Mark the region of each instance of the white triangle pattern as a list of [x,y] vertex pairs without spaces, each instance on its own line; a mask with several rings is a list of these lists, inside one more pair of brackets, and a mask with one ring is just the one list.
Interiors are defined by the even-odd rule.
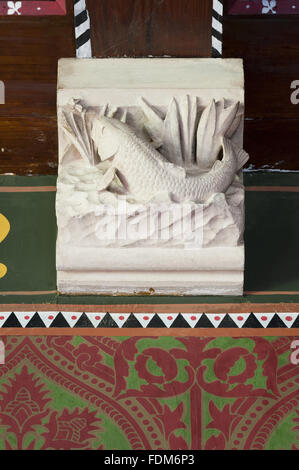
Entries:
[[[122,327],[132,313],[117,313],[95,312],[96,313],[85,312],[85,314],[96,329],[106,315],[110,315],[120,329]],[[212,324],[214,328],[218,328],[226,313],[203,314],[201,313],[180,313],[191,328],[194,328],[201,317],[205,315]],[[8,318],[14,313],[22,327],[26,328],[28,324],[36,312],[0,312],[0,328],[4,325]],[[277,314],[287,328],[291,328],[295,322],[299,314],[296,312],[285,312],[277,313]],[[43,311],[38,313],[46,328],[49,328],[59,313],[58,311]],[[61,313],[71,329],[74,327],[84,312],[60,312]],[[266,313],[253,313],[262,328],[267,328],[275,313],[264,312]],[[234,313],[228,315],[234,322],[238,328],[242,328],[248,318],[252,314],[248,313]],[[157,313],[158,316],[167,328],[171,328],[179,313]],[[134,313],[134,317],[138,320],[142,328],[146,328],[156,313]]]
[[297,313],[276,313],[286,326],[287,328],[291,328],[291,327],[295,321],[298,315]]
[[162,313],[158,313],[159,318],[160,318],[167,328],[170,328],[174,321],[178,315],[178,313],[167,313],[169,314]]
[[5,323],[8,318],[12,313],[13,312],[0,312],[0,329],[4,323]]
[[226,315],[226,313],[218,314],[220,313],[216,313],[214,314],[206,314],[207,318],[208,318],[215,328],[217,328],[222,321]]
[[77,323],[79,319],[82,314],[82,312],[71,312],[67,311],[69,312],[61,312],[61,313],[71,328],[73,328],[76,323]]
[[192,329],[193,328],[194,328],[197,323],[201,317],[203,315],[200,313],[181,313],[182,316]]
[[46,311],[48,312],[42,311],[44,312],[38,312],[39,315],[41,319],[47,328],[49,328],[51,324],[52,324],[59,312],[55,311]]
[[135,313],[134,315],[135,317],[138,321],[141,324],[142,328],[146,328],[147,326],[155,315],[155,313]]
[[85,314],[88,318],[92,324],[95,328],[98,327],[99,323],[102,321],[106,314],[106,312],[99,312],[95,313],[85,312]]
[[253,313],[253,314],[261,324],[264,328],[266,328],[272,319],[275,314],[275,311],[274,313],[270,313],[266,312],[268,313]]
[[14,312],[23,328],[25,328],[30,321],[33,316],[34,316],[36,312]]
[[110,315],[115,322],[119,328],[123,328],[122,327],[127,320],[131,314],[129,313],[110,313]]
[[233,314],[229,314],[229,316],[234,322],[238,327],[238,328],[242,328],[245,323],[250,315],[250,313],[245,313],[247,314],[241,313],[235,313]]

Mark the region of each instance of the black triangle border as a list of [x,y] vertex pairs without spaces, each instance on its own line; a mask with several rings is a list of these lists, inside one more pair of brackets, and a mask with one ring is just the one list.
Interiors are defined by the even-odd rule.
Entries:
[[[23,329],[38,328],[42,328],[49,329],[58,327],[70,328],[74,329],[83,327],[90,328],[113,328],[117,329],[136,328],[144,329],[159,328],[167,328],[160,317],[161,313],[155,313],[148,325],[144,328],[134,313],[131,313],[123,325],[120,328],[107,311],[95,327],[86,315],[86,312],[77,312],[78,318],[75,324],[71,326],[64,314],[69,312],[63,312],[59,311],[48,327],[44,323],[40,314],[44,312],[31,311],[27,314],[34,314],[25,327],[22,326],[17,316],[27,312],[13,312],[10,313],[0,329],[1,334],[1,328],[19,328]],[[242,329],[253,328],[266,330],[270,328],[285,328],[286,330],[298,329],[299,321],[299,312],[291,312],[297,316],[291,326],[288,328],[279,317],[276,313],[266,327],[265,328],[252,311],[241,328],[234,321],[232,315],[227,313],[218,326],[216,328],[209,319],[206,313],[202,313],[200,319],[192,328],[180,313],[175,317],[170,327],[171,328],[196,329],[204,328],[219,329],[231,328]]]

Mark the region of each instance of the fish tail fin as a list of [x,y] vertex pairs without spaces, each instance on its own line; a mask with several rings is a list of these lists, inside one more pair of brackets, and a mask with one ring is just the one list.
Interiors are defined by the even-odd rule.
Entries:
[[236,149],[237,167],[238,171],[245,165],[249,158],[249,155],[245,150],[241,149],[237,148],[239,149]]
[[234,153],[236,159],[237,165],[237,171],[239,171],[245,164],[248,160],[249,156],[247,152],[241,148],[235,145],[231,140],[224,138],[223,139],[223,144],[224,156],[228,156],[229,154]]

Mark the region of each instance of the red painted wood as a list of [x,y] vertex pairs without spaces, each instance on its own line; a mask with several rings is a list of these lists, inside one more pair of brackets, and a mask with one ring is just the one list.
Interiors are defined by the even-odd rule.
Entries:
[[242,0],[228,0],[227,5],[227,10],[228,14],[235,15],[258,15],[262,14],[266,15],[287,14],[299,14],[299,0],[263,0]]
[[[40,1],[16,1],[12,2],[6,1],[0,1],[0,16],[11,16],[15,15],[24,16],[36,16],[59,15],[66,15],[66,4],[65,0],[47,1]],[[12,7],[8,4],[14,4],[14,7]]]

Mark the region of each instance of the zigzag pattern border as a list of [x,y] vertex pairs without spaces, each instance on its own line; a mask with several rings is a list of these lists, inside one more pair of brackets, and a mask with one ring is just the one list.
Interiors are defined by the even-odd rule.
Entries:
[[222,49],[223,27],[223,0],[213,0],[212,15],[212,57],[217,58],[222,58]]
[[84,312],[61,312],[57,311],[39,312],[0,312],[0,328],[102,328],[192,328],[212,328],[216,329],[227,328],[237,328],[241,329],[252,328],[258,328],[262,329],[273,328],[299,328],[299,313],[235,313],[231,314],[227,313],[121,313],[98,312],[96,313]]

